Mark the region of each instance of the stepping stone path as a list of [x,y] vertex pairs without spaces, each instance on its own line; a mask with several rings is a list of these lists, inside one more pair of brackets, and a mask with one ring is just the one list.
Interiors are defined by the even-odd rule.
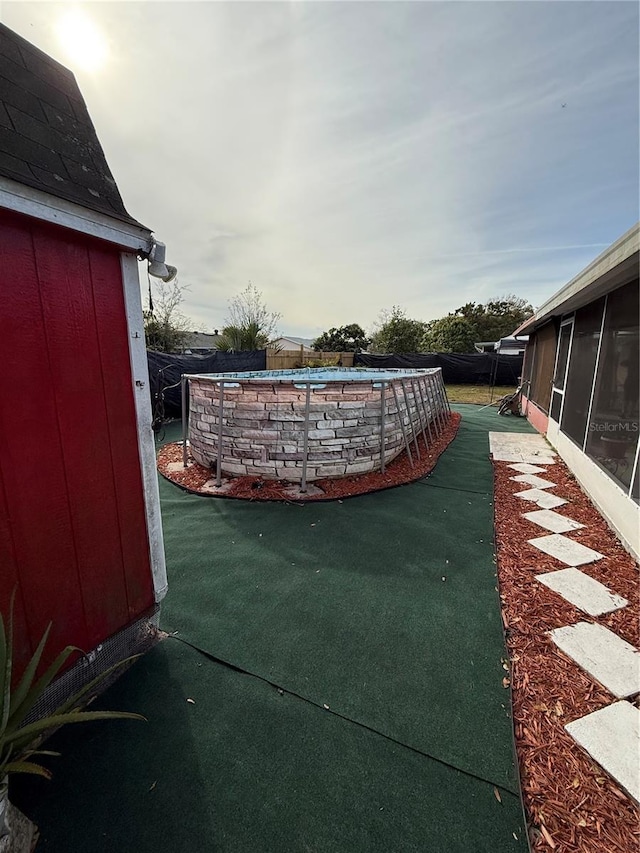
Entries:
[[524,474],[509,478],[519,483],[524,483],[539,489],[545,489],[557,485],[551,481],[546,480],[533,474]]
[[[542,436],[489,432],[490,451],[495,461],[510,462],[509,468],[521,474],[510,478],[516,484],[526,483],[533,488],[513,493],[520,499],[537,504],[541,509],[523,513],[525,519],[552,533],[528,540],[531,546],[553,557],[568,567],[538,575],[535,579],[590,616],[596,617],[628,606],[628,601],[578,568],[604,558],[602,554],[562,535],[584,528],[583,524],[552,510],[568,503],[566,499],[547,490],[557,487],[555,483],[538,476],[550,473],[545,466],[554,465],[556,455]],[[640,709],[627,701],[619,701],[566,725],[565,729],[582,748],[636,800],[640,802]],[[579,666],[617,698],[622,700],[640,695],[640,651],[603,625],[582,622],[558,628],[549,633],[555,644]]]
[[563,533],[583,528],[583,525],[567,517],[553,511],[543,509],[522,514],[526,519],[554,533]]
[[603,558],[602,554],[579,543],[561,534],[549,534],[549,535],[528,540],[529,543],[541,551],[561,561],[569,566],[577,566],[587,564]]
[[540,507],[546,509],[554,509],[567,503],[567,500],[543,490],[534,488],[515,493],[518,498],[536,503]]
[[566,725],[565,729],[636,801],[640,801],[640,710],[627,701],[620,701],[597,711]]
[[511,464],[508,467],[521,473],[528,474],[534,474],[546,472],[546,469],[542,467],[528,463],[517,463]]
[[556,454],[544,438],[538,434],[521,434],[501,432],[489,432],[490,451],[494,460],[499,461],[548,465],[554,463]]
[[573,567],[557,571],[550,572],[536,576],[537,580],[562,596],[571,603],[588,614],[594,616],[602,615],[624,607],[628,604],[627,600],[613,593],[603,584],[587,575],[579,569]]
[[640,692],[640,652],[607,628],[598,624],[582,622],[576,624],[552,630],[550,636],[559,648],[576,662],[597,681],[618,698],[628,698]]

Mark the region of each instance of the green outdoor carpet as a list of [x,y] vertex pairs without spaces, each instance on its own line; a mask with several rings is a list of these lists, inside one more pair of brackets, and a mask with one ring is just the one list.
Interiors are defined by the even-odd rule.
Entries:
[[[174,639],[164,642],[113,686],[101,701],[110,708],[139,710],[149,716],[149,724],[107,723],[59,736],[66,756],[56,762],[56,776],[39,797],[28,788],[24,807],[42,826],[42,851],[228,851],[417,851],[450,852],[527,850],[514,762],[508,691],[502,686],[504,650],[493,556],[492,475],[488,454],[488,429],[522,430],[523,422],[464,405],[459,434],[428,479],[406,486],[341,502],[297,506],[194,497],[160,480],[170,591],[163,605],[162,627],[209,654],[204,655]],[[271,684],[216,663],[212,656],[268,680]]]
[[461,489],[493,494],[492,467],[488,451],[488,431],[497,431],[536,433],[526,419],[507,415],[499,416],[495,407],[486,408],[471,404],[458,404],[452,407],[463,415],[462,426],[455,440],[450,446],[432,473],[424,482],[432,486]]
[[38,822],[42,834],[36,853],[218,853],[396,853],[507,853],[525,850],[518,799],[504,794],[499,804],[491,788],[392,743],[253,679],[211,663],[199,653],[175,640],[167,640],[141,660],[100,700],[101,706],[145,713],[149,723],[118,721],[91,724],[58,733],[49,743],[64,755],[52,761],[54,781],[27,780],[13,790],[13,799]]
[[[502,687],[504,650],[493,554],[491,479],[486,418],[468,405],[458,437],[442,457],[432,477],[420,483],[348,500],[303,506],[210,499],[187,495],[163,480],[161,490],[171,591],[163,608],[162,626],[210,653],[451,764],[516,792],[507,691]],[[488,410],[499,427],[513,421]],[[452,488],[449,484],[472,488],[480,495]],[[440,488],[428,488],[437,471]]]

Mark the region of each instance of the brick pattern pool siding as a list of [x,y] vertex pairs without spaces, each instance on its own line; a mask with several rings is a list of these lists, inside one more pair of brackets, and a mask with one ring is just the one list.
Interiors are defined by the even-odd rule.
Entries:
[[[225,382],[223,395],[221,467],[223,474],[235,476],[253,475],[296,482],[301,480],[304,455],[306,390],[302,376],[296,386],[293,382],[232,379]],[[306,477],[308,481],[361,474],[379,470],[381,465],[382,388],[371,381],[344,382],[328,381],[321,386],[311,386],[308,426]],[[443,396],[441,369],[436,369],[387,381],[384,393],[385,442],[384,447],[385,465],[405,448],[402,423],[414,454],[414,435],[419,435],[421,453],[425,449],[421,433],[435,420],[437,409],[447,415],[442,398],[436,394],[436,385]],[[193,457],[199,464],[215,468],[219,441],[220,386],[218,378],[189,378],[189,415],[188,436]]]

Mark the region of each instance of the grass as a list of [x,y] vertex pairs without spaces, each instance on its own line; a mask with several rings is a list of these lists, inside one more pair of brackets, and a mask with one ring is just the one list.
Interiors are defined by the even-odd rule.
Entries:
[[447,385],[446,389],[449,401],[452,403],[467,403],[483,405],[487,405],[491,402],[495,403],[503,396],[514,393],[516,389],[515,386],[495,386],[493,387],[481,385]]

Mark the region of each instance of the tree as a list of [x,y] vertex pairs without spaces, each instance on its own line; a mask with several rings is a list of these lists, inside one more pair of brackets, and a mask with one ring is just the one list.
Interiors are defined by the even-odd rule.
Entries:
[[263,349],[277,336],[277,325],[282,315],[277,312],[270,312],[264,303],[262,294],[250,281],[247,286],[241,293],[230,300],[228,312],[217,348],[224,351],[254,350]]
[[149,307],[144,313],[144,325],[146,348],[160,352],[174,352],[183,348],[184,343],[193,325],[191,320],[180,310],[184,299],[183,293],[188,287],[179,285],[178,281],[175,279],[169,283],[158,279],[156,297],[152,299],[150,291]]
[[231,352],[246,351],[253,351],[263,349],[268,345],[268,339],[261,331],[257,323],[251,322],[242,327],[232,325],[223,327],[220,340],[216,343],[216,348],[221,351]]
[[517,327],[534,313],[533,307],[524,299],[513,294],[509,294],[491,299],[485,304],[468,303],[455,310],[454,315],[466,318],[475,329],[475,341],[497,341],[504,337],[510,336]]
[[361,326],[354,323],[338,328],[332,328],[322,333],[313,343],[313,347],[315,351],[336,352],[358,352],[367,348],[370,342]]
[[370,349],[374,352],[385,353],[405,353],[420,352],[422,340],[427,327],[424,322],[407,318],[404,310],[394,305],[391,311],[384,310],[381,314],[379,327],[373,332]]
[[465,353],[474,352],[474,343],[476,339],[476,331],[471,322],[464,316],[449,315],[443,318],[430,322],[422,340],[422,350],[429,352],[454,353]]

